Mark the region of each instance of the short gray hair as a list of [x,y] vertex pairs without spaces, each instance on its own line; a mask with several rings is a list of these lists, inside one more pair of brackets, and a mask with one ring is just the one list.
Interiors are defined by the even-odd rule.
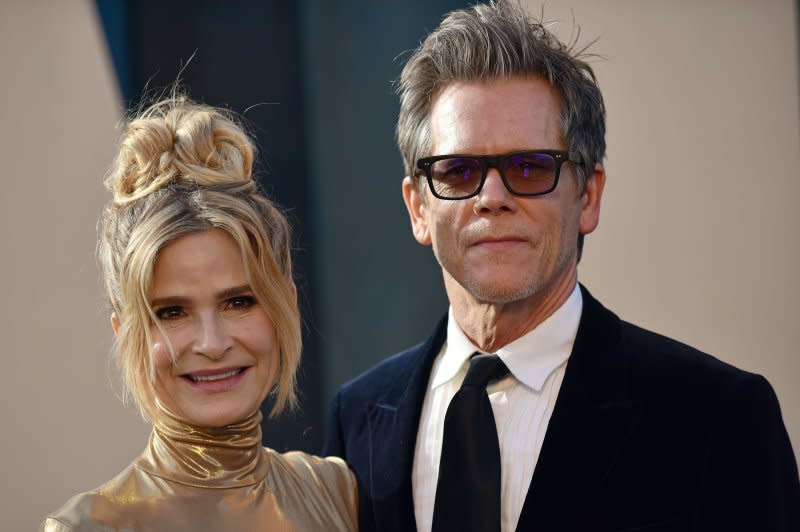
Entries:
[[580,154],[584,164],[578,168],[581,191],[596,163],[602,162],[605,155],[605,107],[593,70],[587,62],[586,47],[576,50],[576,42],[564,45],[547,29],[542,21],[532,19],[518,4],[503,0],[498,0],[449,13],[437,28],[414,50],[402,71],[397,88],[401,100],[396,135],[407,176],[416,176],[416,160],[432,153],[429,123],[432,103],[437,94],[448,84],[458,81],[486,81],[517,76],[540,76],[558,90],[563,100],[561,116],[562,134],[569,150]]

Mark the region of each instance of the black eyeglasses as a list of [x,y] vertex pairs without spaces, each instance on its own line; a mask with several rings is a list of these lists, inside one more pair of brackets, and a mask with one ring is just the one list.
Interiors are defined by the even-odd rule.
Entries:
[[556,188],[562,164],[567,161],[582,165],[581,157],[573,152],[554,150],[532,150],[498,155],[440,155],[422,158],[417,161],[417,167],[426,177],[431,190],[434,196],[441,199],[452,200],[466,199],[477,195],[483,187],[489,168],[497,169],[506,188],[513,194],[521,196],[537,196],[550,193]]

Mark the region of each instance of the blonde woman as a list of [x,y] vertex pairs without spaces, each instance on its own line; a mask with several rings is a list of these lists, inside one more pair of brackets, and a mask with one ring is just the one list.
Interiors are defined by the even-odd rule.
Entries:
[[129,394],[153,428],[147,449],[114,479],[94,490],[75,496],[41,525],[45,531],[98,530],[328,531],[356,529],[357,497],[355,479],[341,459],[316,457],[298,452],[282,454],[261,446],[260,405],[270,392],[276,397],[271,416],[294,404],[295,373],[301,353],[300,323],[291,268],[289,224],[272,202],[259,192],[252,176],[254,145],[233,117],[221,110],[174,97],[156,104],[129,123],[107,185],[114,195],[102,214],[99,255],[112,312],[118,360]]

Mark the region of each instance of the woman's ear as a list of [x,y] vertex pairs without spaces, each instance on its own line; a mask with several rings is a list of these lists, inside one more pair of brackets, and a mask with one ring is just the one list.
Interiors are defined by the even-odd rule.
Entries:
[[119,334],[119,319],[116,313],[112,311],[110,318],[112,328],[114,332],[114,336],[118,338]]

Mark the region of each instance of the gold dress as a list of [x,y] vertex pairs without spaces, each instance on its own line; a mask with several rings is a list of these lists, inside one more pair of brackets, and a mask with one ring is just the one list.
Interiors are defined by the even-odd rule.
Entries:
[[338,531],[357,530],[357,486],[353,475],[341,459],[317,457],[300,452],[278,453],[261,445],[261,413],[257,412],[240,423],[221,428],[196,428],[188,425],[173,415],[164,411],[154,426],[147,448],[135,461],[111,481],[94,490],[75,496],[42,523],[42,530],[48,532],[83,531]]

